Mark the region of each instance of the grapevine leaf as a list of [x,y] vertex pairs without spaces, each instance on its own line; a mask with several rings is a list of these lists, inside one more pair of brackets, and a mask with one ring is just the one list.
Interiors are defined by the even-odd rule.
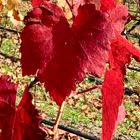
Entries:
[[122,103],[122,101],[124,93],[124,87],[123,83],[124,81],[124,77],[126,73],[126,64],[129,64],[131,60],[131,57],[133,57],[138,61],[140,62],[140,52],[130,43],[123,37],[121,36],[119,32],[116,32],[116,37],[114,40],[113,39],[111,44],[110,59],[109,58],[110,66],[110,70],[107,70],[105,76],[102,92],[103,96],[103,122],[102,129],[103,127],[102,134],[102,139],[105,140],[111,140],[112,138],[112,136],[118,123],[123,120],[124,116],[124,111]]
[[[25,27],[21,35],[22,42],[22,46],[20,51],[22,52],[21,60],[22,66],[22,74],[24,75],[28,75],[35,74],[38,68],[44,67],[47,62],[48,61],[49,61],[52,49],[52,44],[51,39],[52,41],[52,35],[50,29],[43,25],[41,25],[37,23],[37,24],[30,25]],[[31,38],[27,36],[27,33],[30,37],[31,35]],[[30,54],[32,53],[33,55]],[[41,56],[40,54],[41,52]]]
[[38,114],[38,112],[35,108],[32,103],[32,95],[29,91],[28,93],[28,88],[26,88],[23,94],[23,97],[20,103],[16,109],[15,105],[16,93],[17,89],[17,85],[11,82],[10,81],[7,77],[3,76],[1,76],[0,79],[0,120],[4,120],[0,122],[0,139],[3,140],[32,140],[30,139],[36,140],[40,139],[41,140],[45,140],[45,132],[43,131],[39,128],[40,118]]
[[90,4],[95,5],[96,9],[99,10],[100,8],[100,4],[101,6],[100,1],[101,0],[66,0],[66,1],[70,7],[71,10],[73,15],[76,16],[77,16],[78,12],[78,8],[81,6],[85,5],[86,4]]
[[6,76],[0,76],[0,121],[1,119],[0,124],[0,140],[10,140],[12,133],[12,128],[14,116],[15,110],[16,112],[15,108],[15,104],[17,88],[17,85],[11,82],[10,81],[8,77]]
[[34,0],[30,1],[32,2],[32,7],[38,7],[41,3],[43,0]]
[[17,108],[15,114],[14,122],[12,132],[15,132],[12,135],[13,140],[17,140],[15,139],[22,140],[32,140],[30,139],[36,140],[40,139],[41,140],[45,140],[46,133],[40,128],[41,117],[39,116],[38,111],[32,103],[32,94],[28,91],[28,87],[26,87],[24,92],[23,95],[22,99]]
[[[53,51],[54,47],[53,43],[52,28],[57,27],[54,25],[60,25],[56,23],[58,23],[60,19],[64,19],[64,15],[61,9],[56,6],[53,4],[46,2],[45,2],[39,7],[41,8],[36,8],[32,11],[28,13],[27,17],[24,19],[26,26],[21,34],[21,40],[22,40],[20,49],[21,53],[22,73],[24,75],[28,75],[35,74],[38,69],[45,69],[45,68],[53,55],[55,54],[55,51]],[[35,55],[30,55],[30,54],[34,54]]]
[[[111,140],[112,139],[112,135],[113,135],[115,129],[115,127],[117,125],[118,122],[122,121],[122,118],[124,118],[124,110],[121,110],[122,112],[119,112],[119,108],[121,107],[122,104],[122,100],[123,100],[124,88],[123,87],[124,85],[123,85],[123,77],[120,71],[119,71],[119,69],[118,70],[108,70],[106,71],[105,78],[104,78],[104,84],[103,84],[103,88],[102,87],[103,105],[103,113],[102,113],[103,118],[102,121],[104,122],[102,123],[102,140]],[[122,118],[119,118],[118,113],[120,116],[123,116]],[[119,121],[118,119],[120,119]]]
[[[46,91],[49,91],[54,100],[60,105],[65,98],[70,95],[71,91],[75,89],[76,85],[75,84],[81,81],[84,77],[85,73],[91,73],[96,75],[101,76],[106,61],[108,56],[107,53],[109,49],[109,39],[112,38],[112,30],[110,22],[107,21],[106,15],[101,12],[96,10],[94,4],[87,4],[79,8],[78,14],[75,19],[73,24],[71,28],[65,17],[62,10],[56,5],[49,2],[45,2],[41,4],[40,8],[36,8],[31,12],[28,15],[25,20],[26,22],[26,26],[23,31],[21,35],[22,42],[21,45],[21,51],[22,55],[21,60],[23,72],[23,75],[27,75],[34,74],[38,71],[38,76],[41,82],[45,82]],[[29,55],[33,52],[34,56]],[[51,31],[46,31],[45,27],[46,28]],[[102,37],[102,41],[98,41]],[[30,38],[26,35],[29,34]]]
[[112,23],[114,27],[117,31],[122,32],[124,28],[124,26],[128,18],[128,8],[125,6],[121,4],[117,4],[115,8],[114,8],[110,11],[109,12],[112,22]]
[[112,48],[111,51],[112,55],[111,53],[110,58],[111,56],[110,61],[110,67],[114,69],[120,68],[118,69],[124,70],[124,75],[125,73],[125,68],[126,64],[129,64],[131,60],[131,57],[133,57],[138,61],[140,62],[140,51],[136,48],[130,43],[122,36],[121,36],[119,32],[116,32],[116,37],[113,41],[112,39],[111,48]]
[[115,0],[100,0],[101,4],[101,10],[105,12],[113,9],[114,7],[115,9],[116,3],[115,5]]

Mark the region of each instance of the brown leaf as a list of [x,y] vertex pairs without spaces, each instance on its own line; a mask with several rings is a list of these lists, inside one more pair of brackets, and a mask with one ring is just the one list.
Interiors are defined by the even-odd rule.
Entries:
[[134,88],[133,86],[133,89],[136,94],[140,95],[140,87],[139,86],[135,86]]
[[0,13],[2,11],[3,7],[2,3],[0,1]]
[[14,9],[13,11],[13,15],[14,19],[18,20],[19,22],[21,20],[19,11]]
[[89,106],[88,108],[88,105],[83,105],[81,108],[82,111],[84,111],[88,110]]

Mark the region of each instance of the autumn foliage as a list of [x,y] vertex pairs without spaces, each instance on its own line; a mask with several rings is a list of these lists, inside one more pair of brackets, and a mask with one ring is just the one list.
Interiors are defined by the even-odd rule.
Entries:
[[[41,0],[32,0],[32,9],[24,19],[25,26],[21,34],[21,45],[20,49],[21,55],[22,75],[34,75],[38,77],[40,82],[44,84],[46,91],[60,107],[62,103],[72,92],[76,90],[76,84],[82,82],[88,73],[97,77],[101,77],[105,71],[104,82],[102,86],[103,108],[102,140],[111,140],[116,127],[119,122],[122,121],[125,116],[125,112],[123,104],[124,86],[124,77],[126,73],[126,65],[130,63],[132,57],[140,62],[140,51],[135,48],[121,33],[127,20],[129,17],[127,7],[113,0],[67,0],[72,16],[71,22],[68,21],[63,10],[57,5],[49,1]],[[28,87],[26,87],[21,101],[17,108],[15,105],[17,85],[9,81],[7,77],[1,75],[0,80],[0,120],[4,120],[0,124],[0,128],[2,131],[0,134],[0,140],[29,140],[41,140],[45,139],[45,132],[40,127],[40,119],[38,112],[32,104],[32,94],[28,91]],[[4,127],[8,125],[10,127]]]

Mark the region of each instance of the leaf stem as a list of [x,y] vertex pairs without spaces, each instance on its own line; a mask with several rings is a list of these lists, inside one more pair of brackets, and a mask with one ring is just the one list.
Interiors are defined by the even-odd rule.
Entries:
[[53,140],[57,140],[58,138],[58,126],[62,115],[65,103],[65,101],[63,101],[62,104],[59,109],[55,123],[53,129],[54,135]]

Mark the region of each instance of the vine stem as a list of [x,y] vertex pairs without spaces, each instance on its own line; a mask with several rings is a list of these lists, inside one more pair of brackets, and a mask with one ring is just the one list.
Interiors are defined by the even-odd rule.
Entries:
[[65,101],[63,101],[61,107],[60,105],[59,109],[55,123],[53,129],[54,134],[53,139],[54,140],[58,140],[58,126],[62,115],[65,104]]
[[100,88],[101,90],[102,86],[103,85],[98,85],[94,86],[88,89],[78,92],[77,93],[77,94],[81,94],[92,91],[93,90],[97,88]]

